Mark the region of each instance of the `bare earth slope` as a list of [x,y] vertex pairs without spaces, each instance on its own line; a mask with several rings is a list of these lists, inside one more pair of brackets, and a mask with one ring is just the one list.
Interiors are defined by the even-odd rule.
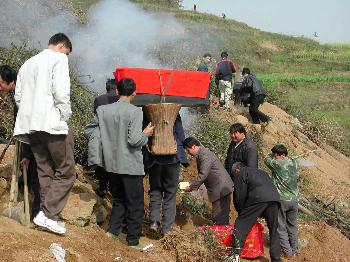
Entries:
[[[145,231],[146,235],[142,237],[142,243],[153,243],[156,247],[148,253],[142,253],[129,248],[125,245],[124,234],[122,240],[118,241],[107,238],[104,233],[105,226],[99,227],[91,221],[86,227],[80,227],[67,222],[68,234],[64,237],[25,227],[14,221],[7,218],[0,218],[0,261],[53,261],[53,256],[48,247],[53,243],[61,244],[66,251],[66,261],[119,261],[162,261],[217,261],[212,259],[201,238],[193,237],[192,232],[196,230],[191,221],[185,225],[179,223],[173,233],[162,241],[156,240]],[[329,147],[321,147],[313,143],[300,132],[302,128],[297,120],[271,104],[265,103],[261,110],[273,117],[273,121],[265,129],[259,125],[250,124],[244,115],[248,115],[245,108],[240,108],[227,112],[213,108],[210,113],[212,116],[231,123],[238,121],[246,125],[249,132],[256,133],[255,137],[260,137],[258,143],[263,155],[267,154],[272,146],[277,143],[283,143],[289,148],[291,155],[298,155],[315,150],[307,156],[316,165],[300,169],[300,177],[309,181],[306,189],[325,201],[332,200],[338,208],[342,208],[343,212],[348,212],[348,204],[350,200],[350,194],[347,189],[350,183],[348,158]],[[301,222],[300,229],[301,254],[292,261],[350,261],[350,241],[336,229],[323,222]],[[85,214],[85,210],[92,210],[91,204],[97,203],[95,196],[91,195],[91,185],[83,185],[77,181],[64,214],[77,216]],[[13,154],[14,150],[11,146],[0,166],[0,210],[2,210],[8,199]],[[185,178],[190,179],[195,173],[195,166],[193,166],[184,173]],[[259,258],[251,261],[267,261],[268,255],[268,246],[265,242],[265,258]],[[148,190],[147,178],[145,178],[145,192]],[[145,209],[147,210],[148,197],[145,193],[146,198]],[[233,210],[231,220],[233,224],[235,215]],[[106,210],[110,209],[110,203],[106,203]],[[1,152],[4,146],[0,146]],[[84,202],[79,205],[80,200]]]

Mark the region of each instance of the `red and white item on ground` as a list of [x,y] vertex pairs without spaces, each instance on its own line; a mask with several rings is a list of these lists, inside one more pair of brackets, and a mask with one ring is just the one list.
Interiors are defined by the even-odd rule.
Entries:
[[[261,223],[258,222],[254,224],[247,237],[241,253],[241,258],[255,258],[260,256],[264,256],[264,241],[263,237],[264,227]],[[211,234],[216,236],[217,240],[222,244],[227,247],[231,247],[231,243],[233,234],[234,225],[215,225],[211,226],[205,226],[199,227],[199,230],[210,230]]]

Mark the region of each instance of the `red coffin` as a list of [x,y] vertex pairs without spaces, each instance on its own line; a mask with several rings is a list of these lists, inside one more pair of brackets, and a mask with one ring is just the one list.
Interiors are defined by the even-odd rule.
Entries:
[[113,73],[117,81],[123,78],[132,78],[136,83],[137,93],[142,94],[161,95],[194,98],[205,99],[207,96],[210,79],[210,74],[206,72],[180,70],[158,69],[128,68],[117,68],[115,72]]

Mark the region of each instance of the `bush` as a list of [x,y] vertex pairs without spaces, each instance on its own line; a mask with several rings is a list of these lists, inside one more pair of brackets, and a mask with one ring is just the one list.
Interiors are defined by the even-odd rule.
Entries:
[[[85,86],[81,85],[74,71],[70,71],[71,83],[71,101],[73,113],[70,122],[71,126],[74,131],[75,148],[75,158],[76,162],[84,165],[87,161],[87,142],[83,134],[85,125],[91,121],[93,114],[92,101],[96,94],[88,90]],[[10,49],[0,48],[0,64],[8,64],[18,71],[21,65],[29,58],[38,53],[38,50],[28,48],[26,44],[19,46],[12,44]],[[9,139],[12,135],[13,123],[13,107],[8,95],[2,100],[0,100],[0,126],[5,137]]]

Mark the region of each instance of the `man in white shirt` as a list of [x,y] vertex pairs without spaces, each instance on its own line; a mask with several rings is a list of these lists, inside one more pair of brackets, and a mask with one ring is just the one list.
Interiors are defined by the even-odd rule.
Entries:
[[63,223],[59,222],[59,215],[66,203],[75,179],[75,167],[73,147],[73,138],[68,126],[68,121],[71,115],[70,94],[70,84],[68,60],[67,56],[72,50],[72,45],[68,37],[62,33],[58,33],[50,38],[48,48],[26,61],[19,70],[15,92],[15,101],[19,108],[14,129],[14,135],[19,141],[29,142],[38,166],[38,174],[40,186],[41,210],[33,221],[37,225],[43,227],[57,234],[64,234],[66,230]]

